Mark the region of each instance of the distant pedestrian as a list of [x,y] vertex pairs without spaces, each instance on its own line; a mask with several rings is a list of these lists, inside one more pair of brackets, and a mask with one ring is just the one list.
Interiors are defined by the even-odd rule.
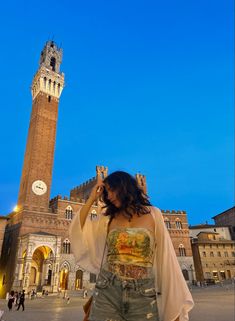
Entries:
[[17,306],[18,304],[19,293],[16,291],[14,295],[14,305]]
[[13,310],[12,309],[12,308],[14,301],[15,297],[14,299],[14,291],[11,291],[8,297],[8,305],[7,303],[9,311]]
[[21,309],[20,308],[20,306],[22,306],[22,310],[23,312],[25,308],[24,304],[25,298],[25,290],[23,290],[21,294],[20,294],[18,307],[17,310]]

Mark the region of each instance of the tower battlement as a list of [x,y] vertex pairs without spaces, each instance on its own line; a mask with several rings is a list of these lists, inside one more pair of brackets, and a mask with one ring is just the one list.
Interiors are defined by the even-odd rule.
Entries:
[[185,215],[186,213],[186,211],[182,210],[161,210],[162,214],[173,214],[171,215],[181,214]]
[[97,164],[96,169],[96,173],[97,177],[101,177],[103,180],[106,176],[107,178],[108,172],[108,167],[102,166],[98,166]]
[[54,41],[47,41],[42,51],[41,50],[40,60],[39,62],[40,66],[43,66],[57,73],[61,72],[60,71],[60,65],[62,61],[62,59],[63,53],[62,48],[59,48]]
[[96,169],[96,175],[97,176],[93,177],[85,182],[74,188],[70,191],[70,199],[76,200],[80,199],[85,200],[88,198],[93,187],[94,187],[97,182],[97,178],[100,177],[103,179],[107,176],[108,171],[108,167],[102,166],[98,166],[97,164]]
[[147,190],[146,177],[145,175],[138,173],[135,176],[135,177],[140,188],[143,190],[145,194],[147,194]]
[[60,72],[60,67],[62,60],[62,49],[58,47],[53,41],[48,41],[44,47],[41,53],[40,59],[39,68],[34,77],[31,88],[33,99],[41,92],[42,92],[55,99],[59,99],[63,89],[64,85],[64,74]]
[[93,177],[80,185],[74,188],[70,191],[70,199],[73,200],[85,200],[88,198],[92,188],[94,187],[97,181],[97,178],[95,177]]

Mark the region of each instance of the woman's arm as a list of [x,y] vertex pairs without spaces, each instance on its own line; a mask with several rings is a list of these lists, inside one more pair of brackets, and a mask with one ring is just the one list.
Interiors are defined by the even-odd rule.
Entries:
[[80,221],[81,227],[82,229],[84,225],[88,214],[92,205],[99,197],[103,192],[103,185],[102,181],[98,176],[97,183],[93,188],[89,197],[87,201],[83,206],[81,209],[80,214]]

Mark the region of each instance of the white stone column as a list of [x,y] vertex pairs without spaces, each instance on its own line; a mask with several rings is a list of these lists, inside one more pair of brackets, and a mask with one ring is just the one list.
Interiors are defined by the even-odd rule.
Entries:
[[61,237],[57,237],[55,246],[54,247],[54,254],[52,268],[52,273],[51,286],[53,294],[55,291],[57,294],[59,287],[59,268],[61,252]]
[[25,290],[27,294],[28,291],[29,283],[30,274],[31,270],[31,265],[32,257],[30,256],[26,256],[24,262],[23,279],[22,285],[24,290]]

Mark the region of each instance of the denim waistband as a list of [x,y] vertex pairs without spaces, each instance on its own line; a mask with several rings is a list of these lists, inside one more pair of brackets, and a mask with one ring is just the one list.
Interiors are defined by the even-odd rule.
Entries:
[[103,268],[102,268],[100,272],[100,275],[108,280],[113,283],[118,283],[123,286],[131,288],[137,288],[146,284],[147,283],[152,282],[154,285],[154,277],[152,277],[136,279],[123,278],[118,275],[107,270]]
[[133,264],[112,263],[107,262],[106,262],[103,267],[104,269],[113,273],[117,275],[121,278],[130,279],[141,279],[152,278],[153,276],[152,267],[141,266]]

